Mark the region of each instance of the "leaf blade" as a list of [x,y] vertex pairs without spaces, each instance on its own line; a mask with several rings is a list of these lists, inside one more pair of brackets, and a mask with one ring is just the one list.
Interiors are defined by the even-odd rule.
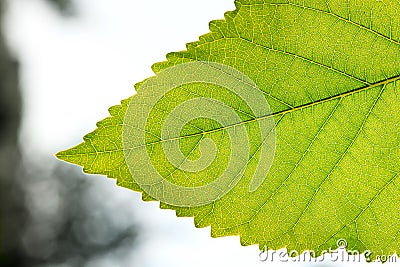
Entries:
[[[394,21],[400,21],[396,13],[400,8],[395,2],[384,8],[374,1],[365,1],[365,6],[357,6],[356,2],[338,1],[319,1],[304,5],[292,0],[277,4],[272,1],[237,1],[237,11],[227,13],[224,21],[210,22],[211,33],[201,37],[199,42],[188,44],[188,51],[168,54],[166,62],[156,64],[152,67],[156,74],[170,66],[191,61],[209,60],[233,66],[247,75],[258,84],[270,104],[272,113],[264,116],[273,117],[277,120],[278,142],[274,165],[266,178],[268,183],[252,194],[243,189],[248,187],[249,179],[242,179],[234,189],[221,199],[211,204],[193,208],[176,207],[165,204],[159,204],[164,208],[176,209],[178,216],[193,216],[197,227],[212,226],[212,236],[240,235],[242,244],[257,244],[261,247],[294,249],[301,251],[312,248],[319,253],[330,247],[335,248],[338,238],[345,238],[351,248],[373,251],[372,259],[379,255],[389,255],[398,250],[398,233],[392,231],[400,226],[393,223],[400,214],[388,214],[383,203],[389,202],[394,211],[399,200],[395,198],[398,169],[398,158],[391,154],[398,155],[396,129],[385,133],[394,145],[385,149],[385,143],[379,143],[376,125],[383,124],[398,125],[398,116],[394,115],[398,105],[397,83],[400,78],[399,45],[400,27],[384,27],[387,23],[386,14]],[[127,100],[114,109],[113,116],[99,124],[99,130],[85,138],[85,142],[74,149],[56,155],[61,159],[85,166],[85,172],[104,174],[118,179],[118,184],[141,192],[125,165],[121,142],[123,119],[128,105]],[[373,160],[362,154],[379,155],[381,167],[368,166]],[[388,222],[374,218],[372,207],[391,218]],[[386,238],[375,240],[367,231],[372,228]],[[389,109],[394,119],[384,114],[379,114],[380,120],[375,119],[379,110]],[[367,13],[378,14],[376,21],[368,20]],[[357,185],[361,188],[355,188],[352,175],[358,175]],[[362,185],[362,177],[370,177],[372,181]],[[340,198],[350,194],[353,203]],[[287,216],[278,222],[275,218],[281,218],[281,209]],[[295,202],[290,208],[280,204]],[[154,200],[144,192],[143,199]],[[379,147],[370,145],[372,137]],[[381,228],[370,227],[379,221]],[[386,195],[386,201],[374,202]],[[390,188],[394,193],[384,195]],[[246,123],[250,124],[256,119],[249,119]],[[395,238],[389,239],[388,231]],[[304,166],[304,162],[308,163],[309,170]],[[295,197],[293,192],[302,192]],[[308,241],[308,236],[313,236],[313,240]],[[324,169],[331,165],[331,171]],[[320,158],[321,162],[310,159]],[[265,192],[272,193],[267,198]],[[384,242],[391,243],[387,248]],[[321,193],[327,191],[327,197]],[[342,155],[335,155],[340,150]]]

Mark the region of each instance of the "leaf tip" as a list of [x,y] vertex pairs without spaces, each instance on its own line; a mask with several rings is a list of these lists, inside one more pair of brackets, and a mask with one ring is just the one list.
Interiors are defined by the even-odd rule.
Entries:
[[68,149],[66,150],[61,151],[57,152],[54,156],[58,159],[66,162],[72,163],[74,162],[71,162],[71,150],[73,149]]

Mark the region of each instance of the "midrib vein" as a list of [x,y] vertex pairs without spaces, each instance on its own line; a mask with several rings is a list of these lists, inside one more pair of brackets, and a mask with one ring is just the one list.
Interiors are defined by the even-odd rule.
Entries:
[[262,120],[281,115],[283,116],[290,113],[300,110],[312,107],[330,101],[336,100],[369,90],[376,87],[383,86],[396,81],[400,80],[400,75],[392,77],[367,86],[358,88],[345,92],[325,98],[312,102],[290,108],[273,113],[262,116],[256,117],[237,123],[213,129],[213,130],[204,131],[200,133],[196,133],[187,135],[183,135],[178,137],[163,139],[151,142],[138,146],[124,149],[126,150],[131,150],[142,147],[170,141],[179,140],[184,138],[188,138],[197,136],[202,135],[209,134],[234,127],[243,125]]

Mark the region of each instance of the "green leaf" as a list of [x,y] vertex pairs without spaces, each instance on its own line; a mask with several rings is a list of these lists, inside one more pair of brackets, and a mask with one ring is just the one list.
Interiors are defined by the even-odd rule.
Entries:
[[[398,88],[400,77],[400,7],[399,1],[351,0],[288,1],[260,0],[241,0],[236,2],[237,10],[225,13],[225,20],[211,21],[209,34],[200,37],[199,41],[187,44],[187,51],[167,54],[167,61],[153,65],[155,76],[137,85],[138,94],[109,109],[111,116],[98,123],[95,131],[85,136],[82,144],[57,154],[60,159],[83,166],[86,173],[101,174],[117,179],[117,184],[143,193],[143,200],[161,200],[160,207],[176,210],[177,216],[193,216],[197,227],[211,226],[212,237],[240,235],[242,245],[258,244],[263,249],[313,250],[318,255],[336,247],[345,239],[348,250],[369,251],[368,261],[399,252],[400,236],[400,131],[400,100]],[[173,88],[163,90],[164,82]],[[227,176],[226,169],[231,166],[233,171]],[[221,115],[228,107],[230,111],[229,115]],[[171,81],[180,76],[183,82]],[[260,113],[257,104],[264,105]],[[236,152],[239,145],[244,151]]]

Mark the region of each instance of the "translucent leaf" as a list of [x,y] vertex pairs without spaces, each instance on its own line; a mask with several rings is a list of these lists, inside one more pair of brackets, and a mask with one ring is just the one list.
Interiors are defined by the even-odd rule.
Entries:
[[242,245],[258,244],[263,249],[313,250],[317,255],[339,246],[344,239],[348,250],[370,251],[367,260],[373,260],[380,256],[393,254],[400,249],[400,189],[399,185],[400,161],[400,101],[398,85],[400,78],[400,5],[397,1],[384,2],[372,0],[356,1],[334,0],[304,1],[242,0],[236,2],[236,11],[225,13],[225,20],[210,22],[210,33],[200,37],[199,41],[187,45],[187,51],[167,54],[167,61],[155,64],[153,68],[156,75],[136,86],[137,94],[109,110],[112,116],[98,123],[98,129],[84,137],[84,143],[56,155],[61,159],[83,166],[85,172],[105,175],[117,179],[118,185],[142,192],[144,200],[159,200],[161,207],[176,210],[177,216],[194,216],[196,228],[210,226],[212,236],[240,235]]

